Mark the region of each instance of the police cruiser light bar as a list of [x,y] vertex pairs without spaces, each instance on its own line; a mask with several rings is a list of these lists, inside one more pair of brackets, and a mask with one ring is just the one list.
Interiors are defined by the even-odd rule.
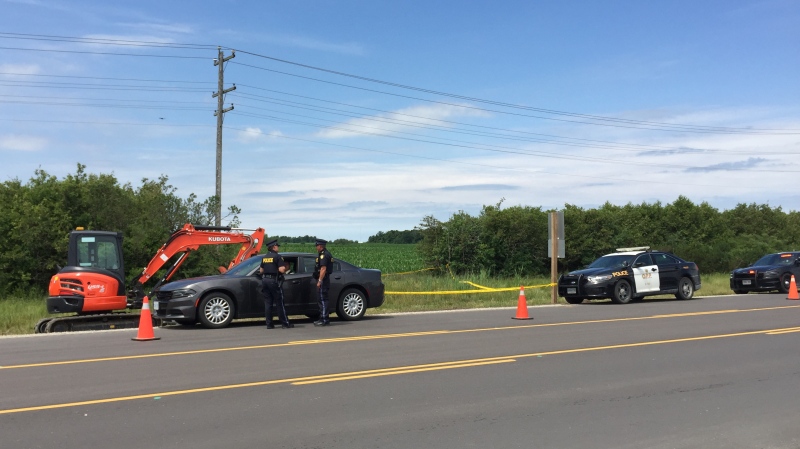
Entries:
[[640,247],[636,247],[622,248],[617,248],[616,251],[621,252],[643,251],[647,251],[650,250],[650,246],[644,246]]

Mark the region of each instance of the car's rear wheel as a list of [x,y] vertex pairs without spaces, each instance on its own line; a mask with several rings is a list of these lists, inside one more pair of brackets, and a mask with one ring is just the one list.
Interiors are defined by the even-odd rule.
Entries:
[[749,291],[743,290],[733,290],[735,294],[747,294],[748,292]]
[[342,319],[348,321],[360,320],[364,315],[366,310],[366,300],[362,292],[359,290],[351,288],[344,291],[341,295],[337,305],[337,316]]
[[783,293],[788,293],[790,288],[791,278],[791,273],[784,273],[781,277],[780,288],[780,292]]
[[584,299],[585,298],[577,297],[565,297],[566,302],[570,304],[579,304],[583,303]]
[[679,282],[678,286],[678,290],[675,295],[677,299],[686,300],[692,299],[694,292],[694,285],[692,280],[687,277],[683,277]]
[[630,283],[625,279],[619,281],[615,284],[612,299],[613,302],[621,304],[625,304],[630,302],[633,298],[633,294]]
[[227,326],[232,322],[234,314],[234,304],[230,297],[225,294],[214,292],[204,297],[200,302],[198,309],[198,313],[199,319],[202,325],[208,328],[222,328]]

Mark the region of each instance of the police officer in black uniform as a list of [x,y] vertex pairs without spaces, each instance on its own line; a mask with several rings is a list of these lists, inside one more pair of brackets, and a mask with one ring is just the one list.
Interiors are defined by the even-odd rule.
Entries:
[[318,254],[315,266],[314,277],[317,281],[316,285],[318,289],[318,299],[320,314],[319,320],[312,323],[316,326],[328,326],[330,323],[329,315],[328,294],[330,286],[330,275],[333,269],[333,260],[331,254],[326,248],[327,241],[322,239],[317,239],[315,243]]
[[268,253],[263,257],[260,265],[259,272],[262,276],[262,292],[264,296],[265,305],[266,325],[267,329],[273,329],[274,325],[272,322],[273,310],[273,306],[277,304],[277,309],[278,317],[281,323],[281,327],[285,329],[295,327],[289,321],[285,309],[283,292],[281,286],[286,269],[286,265],[283,259],[278,253],[279,245],[277,240],[272,240],[267,243]]

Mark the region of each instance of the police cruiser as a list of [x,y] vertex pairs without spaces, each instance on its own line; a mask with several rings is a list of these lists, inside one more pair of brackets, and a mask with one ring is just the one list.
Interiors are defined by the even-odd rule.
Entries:
[[650,247],[633,247],[631,248],[618,248],[616,253],[608,254],[597,259],[584,269],[574,271],[561,275],[558,282],[558,294],[571,304],[580,304],[585,300],[610,299],[614,302],[622,304],[641,299],[646,296],[672,294],[677,298],[687,300],[692,298],[695,291],[701,289],[701,281],[698,268],[695,263],[686,261],[670,253],[650,250]]
[[737,294],[744,294],[752,291],[759,292],[776,290],[782,293],[788,293],[790,289],[792,276],[800,277],[800,251],[768,254],[762,257],[751,266],[734,270],[730,275],[730,288]]

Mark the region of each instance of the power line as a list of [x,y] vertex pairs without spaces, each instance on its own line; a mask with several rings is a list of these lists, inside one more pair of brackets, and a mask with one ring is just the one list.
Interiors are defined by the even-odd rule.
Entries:
[[[362,120],[452,133],[517,141],[583,148],[606,149],[631,152],[654,151],[680,151],[717,152],[737,154],[752,154],[752,150],[746,151],[738,151],[714,149],[686,148],[681,148],[639,144],[633,144],[583,139],[574,139],[570,142],[548,139],[513,136],[488,132],[457,130],[449,127],[423,123],[415,121],[396,119],[385,117],[366,117],[347,111],[332,108],[328,108],[269,97],[239,92],[233,95],[237,97],[294,108],[354,118]],[[455,122],[420,116],[411,115],[386,111],[381,111],[388,114],[412,117],[430,121],[456,124],[470,126],[459,122]],[[237,103],[246,107],[280,113],[284,112],[275,110],[259,108],[241,103]],[[779,153],[759,153],[760,155],[775,154],[800,154],[791,152],[783,152]],[[516,131],[499,128],[491,128],[507,132],[514,132]],[[569,138],[558,136],[551,136],[563,139]],[[525,134],[542,135],[534,133],[523,133]],[[384,130],[391,133],[398,131]],[[314,118],[306,116],[299,117]],[[353,107],[359,106],[347,105]],[[271,101],[265,99],[276,100]]]
[[[800,130],[793,130],[719,127],[696,125],[677,124],[627,119],[578,113],[549,109],[532,107],[444,92],[386,81],[309,65],[237,49],[236,51],[265,59],[337,75],[390,86],[410,90],[475,102],[510,108],[600,121],[636,125],[650,126],[655,128],[646,128],[636,127],[640,129],[651,129],[692,132],[735,133],[770,133],[779,132],[780,134],[789,133],[793,134],[800,133]],[[272,70],[240,63],[235,63],[245,66],[323,82],[327,81]],[[337,83],[332,83],[352,88],[361,89],[390,95],[394,94]],[[610,124],[587,122],[576,122],[601,126],[620,126]],[[444,104],[451,104],[432,100],[414,98],[418,100]],[[559,119],[543,117],[535,117],[544,119],[555,120]],[[572,122],[571,120],[561,120]]]
[[188,92],[207,92],[207,89],[195,87],[172,87],[122,84],[106,84],[84,83],[75,83],[44,81],[16,81],[0,80],[0,85],[6,86],[21,87],[46,88],[57,89],[67,88],[74,89],[116,90],[132,90],[151,91],[156,90],[165,91]]
[[194,56],[168,55],[162,55],[138,53],[101,52],[97,51],[60,50],[50,49],[40,49],[11,47],[0,47],[3,50],[18,50],[23,51],[48,52],[78,54],[88,54],[103,55],[122,56],[145,57],[182,59],[199,59],[208,60],[213,58]]
[[[458,143],[439,142],[431,140],[403,137],[355,130],[334,126],[328,126],[292,120],[271,116],[262,116],[255,114],[233,112],[237,115],[243,115],[274,120],[324,129],[332,129],[365,135],[440,145],[474,150],[542,157],[558,159],[577,160],[613,164],[623,164],[653,167],[654,164],[627,160],[623,161],[606,158],[597,158],[557,154],[539,151],[524,151],[517,148],[506,147],[495,145],[484,145],[480,146],[470,145],[465,145],[466,142],[453,139],[439,139]],[[729,168],[734,171],[781,173],[796,173],[799,171],[787,170],[762,170],[746,168]],[[657,164],[661,167],[687,169],[700,169],[703,167],[669,164]],[[400,132],[402,133],[415,136],[421,136],[417,134]]]
[[217,45],[199,44],[192,44],[172,43],[152,41],[141,41],[103,38],[81,37],[59,36],[32,34],[0,32],[0,38],[26,40],[48,41],[78,43],[85,43],[99,45],[139,46],[146,47],[209,50],[217,50]]
[[175,101],[171,100],[167,102],[160,100],[148,100],[126,99],[93,98],[71,97],[38,96],[10,95],[0,94],[0,97],[5,98],[39,99],[60,100],[80,100],[103,101],[141,102],[150,103],[163,103],[172,104],[176,103],[183,104],[191,104],[204,105],[207,103],[201,102]]
[[[438,122],[448,125],[454,125],[498,131],[509,133],[545,137],[583,142],[587,142],[648,148],[653,149],[676,149],[673,147],[667,147],[655,145],[607,141],[594,139],[587,139],[532,132],[480,125],[429,117],[379,109],[322,99],[319,98],[251,86],[246,84],[239,84],[239,86],[307,99],[371,111]],[[286,100],[280,100],[290,103],[301,104],[306,105],[303,103],[297,103]],[[254,93],[249,95],[257,96]]]
[[71,120],[52,120],[30,119],[4,118],[0,117],[0,121],[21,122],[29,122],[55,124],[79,124],[90,125],[113,126],[147,126],[170,127],[192,127],[207,128],[210,126],[206,124],[176,124],[172,123],[168,124],[162,122],[146,123],[118,122],[79,121]]
[[[561,176],[594,179],[608,181],[607,177],[580,175],[573,173],[560,173],[542,170],[528,170],[517,167],[510,167],[496,166],[485,164],[479,164],[432,157],[412,155],[407,154],[366,148],[311,140],[283,135],[274,135],[248,129],[235,128],[226,126],[225,128],[239,131],[247,134],[256,133],[269,137],[299,141],[310,143],[377,153],[408,157],[411,158],[432,160],[474,166],[482,168],[491,168],[512,171],[520,171],[534,173],[540,173]],[[626,181],[633,183],[674,185],[674,182],[662,182],[650,179],[644,180],[638,179],[634,179],[626,177]],[[682,181],[681,185],[703,187],[724,187],[719,185],[684,183]]]
[[124,81],[151,82],[174,83],[201,84],[213,85],[214,83],[203,81],[170,80],[155,80],[151,79],[129,78],[98,77],[67,75],[32,74],[24,73],[0,72],[0,75],[25,76],[38,77],[70,78],[83,79],[103,80]]

